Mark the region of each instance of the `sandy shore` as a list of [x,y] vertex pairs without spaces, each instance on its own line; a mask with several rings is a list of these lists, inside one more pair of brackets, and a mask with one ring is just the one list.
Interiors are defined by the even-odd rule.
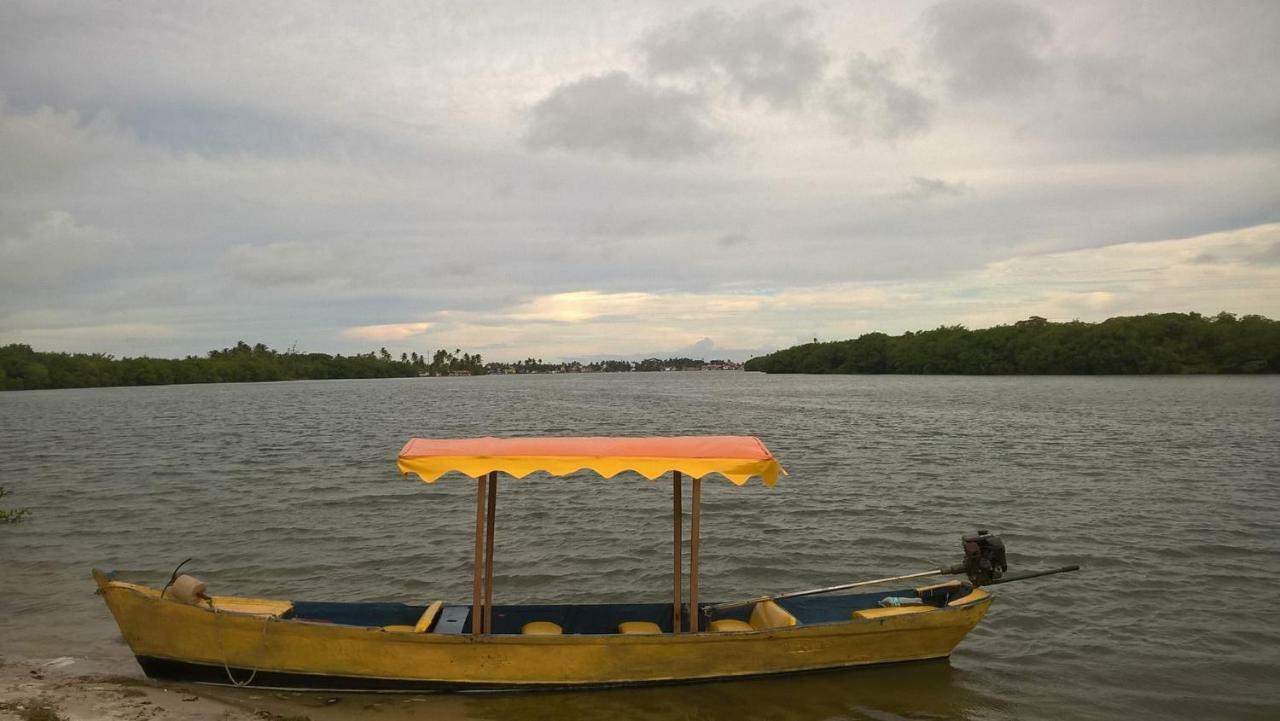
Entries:
[[139,677],[99,674],[81,675],[72,659],[59,659],[48,662],[6,661],[0,668],[0,720],[20,719],[24,721],[52,721],[60,718],[69,721],[136,721],[168,719],[196,721],[262,721],[263,717],[248,709],[240,708],[181,689],[154,685]]
[[0,721],[336,721],[356,717],[394,721],[421,716],[425,710],[432,719],[466,719],[461,700],[442,697],[310,694],[224,688],[182,684],[161,684],[136,676],[96,672],[71,657],[46,661],[20,661],[0,659]]

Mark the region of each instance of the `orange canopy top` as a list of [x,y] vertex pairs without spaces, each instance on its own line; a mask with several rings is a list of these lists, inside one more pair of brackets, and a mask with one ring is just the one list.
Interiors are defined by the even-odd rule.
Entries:
[[562,476],[585,468],[608,478],[624,471],[634,471],[652,480],[670,471],[677,471],[698,479],[713,472],[722,475],[738,486],[754,476],[759,476],[766,486],[772,486],[784,471],[760,439],[750,436],[687,436],[683,437],[562,437],[521,438],[411,439],[400,452],[396,463],[402,474],[415,473],[429,484],[451,470],[476,478],[497,470],[520,478],[539,470]]

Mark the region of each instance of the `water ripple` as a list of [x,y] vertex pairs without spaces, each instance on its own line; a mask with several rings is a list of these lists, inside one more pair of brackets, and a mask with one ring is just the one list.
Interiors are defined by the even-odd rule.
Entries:
[[[194,555],[193,570],[218,592],[359,600],[469,600],[475,483],[453,475],[429,486],[396,475],[393,455],[407,436],[736,433],[761,435],[792,473],[775,489],[710,482],[704,485],[702,597],[718,600],[922,569],[955,560],[960,531],[986,525],[1004,533],[1015,570],[1079,563],[1082,573],[1001,587],[989,618],[970,635],[951,661],[747,684],[467,702],[476,718],[639,716],[804,718],[1280,718],[1273,680],[1280,676],[1280,632],[1269,614],[1269,594],[1280,586],[1280,387],[1276,378],[1025,378],[773,377],[733,372],[324,382],[0,393],[0,482],[36,512],[31,522],[0,528],[0,651],[17,656],[81,655],[117,662],[128,656],[88,577],[89,566],[116,568],[127,578],[161,584],[179,560]],[[626,476],[608,480],[580,475],[502,482],[497,533],[496,594],[499,602],[669,600],[670,486]]]

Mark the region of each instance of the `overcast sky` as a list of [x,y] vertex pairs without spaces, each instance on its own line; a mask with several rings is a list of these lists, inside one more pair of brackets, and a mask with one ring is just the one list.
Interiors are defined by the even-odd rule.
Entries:
[[245,341],[324,352],[461,348],[495,361],[679,353],[738,357],[803,341],[963,324],[975,328],[1040,315],[1059,321],[1161,311],[1280,313],[1280,1],[1010,3],[1006,0],[692,5],[686,2],[457,3],[67,2],[0,0],[0,342],[25,342],[41,349],[180,356]]

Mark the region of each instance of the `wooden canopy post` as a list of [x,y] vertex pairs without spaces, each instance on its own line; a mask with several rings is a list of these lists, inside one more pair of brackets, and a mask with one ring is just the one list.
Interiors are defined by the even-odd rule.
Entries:
[[683,565],[682,542],[682,474],[678,471],[673,471],[673,532],[674,548],[673,603],[673,634],[679,634],[682,629],[682,569]]
[[477,480],[475,536],[473,590],[473,605],[471,617],[471,631],[474,636],[483,633],[482,603],[483,593],[483,585],[482,581],[484,568],[483,547],[485,524],[486,496],[486,476],[479,476]]
[[691,545],[690,562],[689,595],[690,619],[690,630],[695,633],[699,632],[700,614],[698,606],[700,523],[701,487],[700,478],[693,478],[691,492],[691,518],[690,541]]
[[492,606],[494,581],[493,574],[494,540],[496,516],[497,472],[492,470],[488,475],[485,565],[485,582],[482,633],[492,634]]

